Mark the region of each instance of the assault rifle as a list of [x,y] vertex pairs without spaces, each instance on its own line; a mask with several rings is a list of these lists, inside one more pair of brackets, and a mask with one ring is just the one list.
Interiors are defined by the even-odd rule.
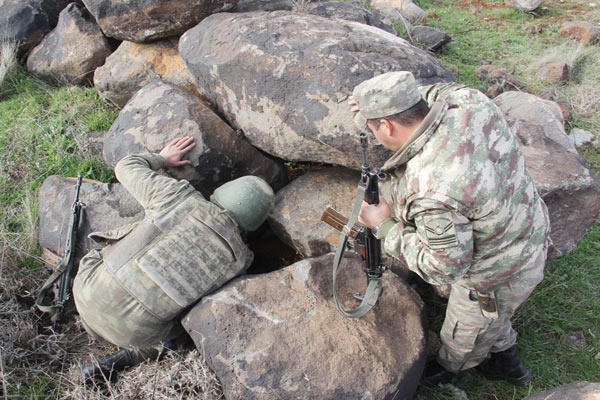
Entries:
[[[324,212],[321,219],[341,232],[341,239],[337,248],[333,266],[333,288],[335,304],[341,314],[351,318],[358,318],[368,312],[376,303],[382,289],[380,279],[383,273],[387,268],[382,262],[381,244],[371,229],[356,222],[363,200],[370,204],[379,204],[379,193],[378,182],[385,178],[385,174],[371,169],[367,159],[367,136],[365,132],[361,132],[360,137],[362,156],[362,172],[352,213],[349,219],[338,213],[330,207]],[[356,309],[349,311],[345,310],[338,301],[336,286],[337,276],[344,252],[347,245],[354,249],[361,257],[365,263],[365,271],[368,285],[364,295],[354,295],[362,302]]]
[[[41,289],[37,299],[36,304],[41,311],[50,313],[52,322],[56,325],[64,309],[65,304],[71,297],[71,293],[73,273],[73,268],[77,238],[77,233],[80,222],[82,207],[86,205],[79,201],[80,190],[82,181],[81,175],[78,175],[75,191],[75,197],[71,207],[71,216],[69,229],[65,245],[65,251],[62,259],[51,276],[46,281]],[[56,294],[54,304],[50,303],[49,294],[56,285]]]

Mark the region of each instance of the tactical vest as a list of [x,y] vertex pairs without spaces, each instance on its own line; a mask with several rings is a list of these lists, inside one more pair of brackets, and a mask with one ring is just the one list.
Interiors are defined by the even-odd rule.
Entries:
[[211,292],[242,272],[252,262],[253,254],[245,245],[240,235],[236,224],[226,212],[216,205],[195,194],[188,197],[161,217],[153,221],[143,220],[128,234],[117,242],[104,248],[102,252],[104,262],[108,270],[124,289],[135,298],[152,314],[161,320],[168,321],[174,318],[187,307],[195,303],[201,297]]

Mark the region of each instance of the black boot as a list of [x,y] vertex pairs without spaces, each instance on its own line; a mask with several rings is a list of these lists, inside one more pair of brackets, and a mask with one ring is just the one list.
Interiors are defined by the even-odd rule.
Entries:
[[529,385],[533,377],[521,361],[517,353],[516,345],[507,350],[496,353],[491,353],[490,357],[476,367],[477,371],[487,378],[493,380],[504,380],[516,386],[524,387]]
[[430,386],[437,386],[440,384],[444,384],[453,383],[459,374],[448,371],[443,367],[436,361],[434,361],[427,365],[424,372],[424,375],[421,381],[422,384]]
[[90,365],[83,368],[81,374],[83,380],[85,384],[100,384],[106,381],[110,381],[116,375],[112,372],[122,371],[129,367],[133,366],[134,362],[129,351],[125,349],[123,349],[107,357],[102,361],[93,365]]

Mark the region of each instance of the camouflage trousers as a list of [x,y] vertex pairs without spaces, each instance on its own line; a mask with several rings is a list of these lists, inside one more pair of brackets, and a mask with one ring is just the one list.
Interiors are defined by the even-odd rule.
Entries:
[[73,284],[73,297],[84,328],[94,339],[107,341],[118,346],[130,350],[134,358],[147,359],[152,358],[158,355],[158,349],[162,347],[162,343],[172,340],[185,334],[178,318],[167,321],[161,320],[151,314],[113,278],[103,262],[101,253],[93,249],[81,260],[80,267]]
[[445,319],[440,334],[442,346],[438,354],[438,361],[447,371],[456,372],[475,367],[485,360],[489,353],[505,351],[516,344],[517,334],[513,328],[510,320],[517,309],[530,295],[535,287],[542,281],[545,256],[543,261],[535,263],[535,268],[522,272],[514,278],[496,288],[494,292],[498,311],[497,315],[488,312],[481,309],[474,290],[457,285],[452,285]]

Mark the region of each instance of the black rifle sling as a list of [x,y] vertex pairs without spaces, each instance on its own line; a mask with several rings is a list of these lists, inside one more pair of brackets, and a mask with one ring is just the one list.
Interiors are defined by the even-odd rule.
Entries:
[[382,285],[380,279],[376,278],[369,278],[367,288],[363,298],[359,306],[352,310],[345,310],[338,299],[336,286],[339,269],[346,247],[350,231],[356,222],[360,211],[366,188],[362,185],[358,185],[358,192],[355,200],[353,209],[346,226],[342,230],[339,243],[336,252],[333,265],[333,292],[335,305],[340,313],[345,316],[351,318],[358,318],[364,315],[374,307],[382,291]]

